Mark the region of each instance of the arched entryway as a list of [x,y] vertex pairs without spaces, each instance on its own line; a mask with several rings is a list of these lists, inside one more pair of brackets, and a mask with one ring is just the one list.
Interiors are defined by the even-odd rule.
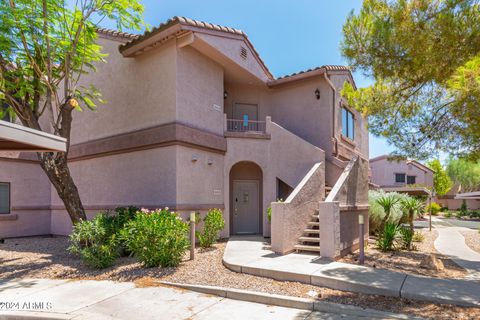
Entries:
[[262,172],[261,168],[255,163],[247,161],[237,162],[231,169],[229,174],[230,188],[230,229],[232,234],[262,234],[262,196],[263,192],[262,187],[263,183]]

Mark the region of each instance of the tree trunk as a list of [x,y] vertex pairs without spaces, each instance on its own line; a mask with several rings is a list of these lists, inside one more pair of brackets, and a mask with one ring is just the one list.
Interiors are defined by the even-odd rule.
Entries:
[[413,234],[414,230],[414,212],[410,211],[409,214],[409,223],[410,229],[412,232]]
[[60,198],[63,202],[73,224],[87,219],[77,188],[71,176],[68,166],[66,153],[62,152],[58,152],[56,153],[37,153],[42,168],[55,188]]

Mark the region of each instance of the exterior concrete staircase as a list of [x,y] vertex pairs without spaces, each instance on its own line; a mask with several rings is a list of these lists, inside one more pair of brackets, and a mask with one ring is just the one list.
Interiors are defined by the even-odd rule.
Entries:
[[302,251],[320,253],[320,241],[319,218],[319,214],[318,209],[312,217],[311,220],[307,225],[306,229],[304,229],[303,234],[298,240],[299,244],[295,245],[294,247],[297,252]]
[[[306,229],[304,229],[303,234],[298,240],[299,243],[296,245],[294,247],[298,254],[299,251],[305,252],[309,252],[320,253],[320,245],[319,214],[318,209],[308,223]],[[332,189],[333,188],[329,186],[325,186],[325,195],[324,199],[326,198]]]

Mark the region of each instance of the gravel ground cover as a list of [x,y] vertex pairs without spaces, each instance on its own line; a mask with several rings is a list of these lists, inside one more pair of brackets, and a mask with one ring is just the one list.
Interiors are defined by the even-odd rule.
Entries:
[[[457,279],[465,277],[468,274],[466,270],[456,264],[450,259],[438,253],[434,247],[434,240],[438,237],[438,233],[435,229],[430,232],[426,229],[421,230],[425,238],[421,243],[415,242],[416,250],[412,251],[400,250],[402,251],[384,252],[376,249],[375,242],[371,240],[368,245],[365,251],[365,265],[376,268],[380,268],[415,275],[419,275],[440,278],[452,278]],[[431,254],[435,254],[437,258],[441,260],[445,267],[444,271],[438,271],[419,267],[420,263],[424,257]],[[338,261],[356,264],[358,260],[358,251],[357,253],[347,255]]]
[[79,259],[66,251],[68,244],[68,239],[62,237],[50,238],[37,238],[7,239],[4,244],[0,244],[0,279],[29,278],[93,279],[101,280],[133,281],[140,287],[160,285],[159,281],[218,286],[308,298],[315,298],[321,300],[353,305],[393,312],[404,313],[435,319],[480,319],[480,308],[470,308],[441,305],[398,298],[377,296],[347,292],[293,282],[285,282],[233,272],[223,266],[222,259],[226,243],[222,242],[207,250],[197,249],[195,261],[189,261],[187,255],[179,268],[144,268],[132,258],[120,258],[113,267],[102,270],[93,270],[83,265]]
[[480,253],[480,232],[477,230],[473,230],[471,231],[461,231],[461,234],[464,236],[466,245],[476,252]]

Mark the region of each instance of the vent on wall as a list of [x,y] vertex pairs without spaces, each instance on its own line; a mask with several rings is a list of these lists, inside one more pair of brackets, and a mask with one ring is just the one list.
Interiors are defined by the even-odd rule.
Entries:
[[247,56],[247,49],[245,47],[241,47],[240,54],[241,57],[246,60]]

